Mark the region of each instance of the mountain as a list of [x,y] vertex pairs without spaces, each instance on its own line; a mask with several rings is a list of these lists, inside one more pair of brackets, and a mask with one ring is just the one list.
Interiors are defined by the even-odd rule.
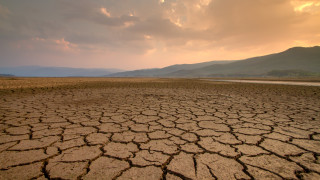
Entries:
[[311,73],[320,73],[320,49],[319,45],[314,47],[305,48],[303,47],[297,47],[291,48],[283,52],[278,53],[264,56],[251,58],[239,61],[234,62],[229,64],[219,65],[213,65],[191,70],[181,70],[166,75],[170,76],[180,77],[182,76],[197,77],[238,76],[265,76],[275,71],[299,71]]
[[150,77],[217,77],[239,77],[262,76],[320,76],[320,49],[319,45],[314,47],[297,47],[291,48],[283,52],[263,56],[250,58],[236,61],[214,61],[198,64],[178,65],[170,66],[165,68],[122,72],[109,75],[109,76],[128,77],[135,77],[139,76]]
[[19,67],[0,67],[0,74],[8,74],[16,76],[25,77],[99,77],[103,76],[107,74],[111,74],[113,73],[120,72],[123,70],[113,69],[93,69],[79,68],[57,67],[52,67],[30,66],[21,66]]
[[0,77],[15,77],[13,75],[9,74],[0,74]]
[[105,76],[109,77],[165,77],[172,73],[174,73],[183,70],[191,70],[199,68],[201,68],[216,64],[227,64],[235,61],[210,61],[208,62],[199,63],[193,64],[179,64],[168,66],[163,68],[145,69],[130,71],[121,72],[107,75]]
[[257,57],[250,58],[236,61],[214,61],[192,64],[182,64],[174,65],[162,68],[137,70],[133,71],[127,71],[123,72],[122,70],[114,69],[94,69],[78,68],[56,67],[27,66],[15,67],[0,67],[0,73],[3,77],[8,75],[24,77],[103,77],[101,76],[110,77],[239,77],[262,76],[320,76],[320,46],[316,46],[314,47],[297,47],[291,48],[283,52]]

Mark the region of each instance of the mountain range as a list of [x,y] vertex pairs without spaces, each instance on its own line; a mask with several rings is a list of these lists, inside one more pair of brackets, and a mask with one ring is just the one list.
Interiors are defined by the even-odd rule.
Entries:
[[294,47],[282,52],[268,55],[239,60],[212,61],[193,64],[178,64],[161,68],[147,69],[143,69],[131,71],[125,71],[117,69],[98,69],[78,68],[56,67],[27,66],[15,67],[0,67],[0,76],[9,76],[34,77],[246,77],[285,76],[320,76],[320,46],[316,46],[314,47]]
[[21,66],[17,67],[0,67],[0,73],[4,76],[8,76],[31,77],[100,77],[118,72],[120,72],[123,70],[115,69],[99,69],[79,68],[57,67],[51,67],[31,66]]
[[130,71],[121,72],[107,75],[109,77],[165,77],[170,76],[170,75],[180,71],[184,71],[193,70],[206,67],[217,64],[227,64],[235,61],[210,61],[208,62],[199,63],[193,64],[179,64],[168,66],[163,68],[145,69]]
[[213,61],[202,63],[193,64],[175,65],[159,69],[146,69],[131,71],[121,72],[107,75],[110,77],[230,77],[273,76],[320,76],[320,46],[316,46],[314,47],[297,47],[291,48],[283,52],[263,56],[234,61]]

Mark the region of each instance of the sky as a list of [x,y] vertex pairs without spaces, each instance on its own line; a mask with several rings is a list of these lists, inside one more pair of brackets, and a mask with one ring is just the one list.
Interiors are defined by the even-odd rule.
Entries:
[[313,46],[320,45],[320,0],[0,0],[0,67],[33,65],[44,66],[97,68],[114,68],[128,70],[147,68],[163,67],[175,64],[186,64],[217,60],[236,60],[273,53],[280,52],[295,46]]

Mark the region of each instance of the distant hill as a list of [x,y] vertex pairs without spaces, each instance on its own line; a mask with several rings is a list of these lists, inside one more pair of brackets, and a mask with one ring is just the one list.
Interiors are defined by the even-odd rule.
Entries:
[[320,49],[319,45],[314,47],[295,47],[279,53],[264,56],[249,58],[244,60],[234,61],[213,61],[204,63],[183,65],[175,65],[160,69],[155,69],[130,71],[112,74],[108,76],[125,77],[135,77],[139,76],[150,77],[239,77],[262,76],[320,76]]
[[9,74],[0,74],[0,77],[15,77],[13,75]]
[[201,68],[216,64],[227,64],[235,61],[209,61],[211,62],[207,62],[192,64],[179,64],[168,66],[163,68],[145,69],[130,71],[121,72],[107,75],[105,76],[109,77],[164,77],[176,72],[183,70],[191,70],[199,68]]
[[120,72],[123,70],[113,69],[93,69],[79,68],[57,67],[52,67],[30,66],[21,66],[19,67],[0,67],[0,74],[9,74],[14,76],[23,77],[99,77],[103,76],[107,74],[111,74],[113,73]]
[[236,61],[214,61],[192,64],[178,64],[162,68],[150,69],[144,69],[132,71],[124,71],[117,69],[94,69],[78,68],[56,67],[27,66],[15,67],[0,67],[0,76],[36,77],[118,77],[244,77],[275,76],[279,77],[306,76],[320,76],[320,49],[319,45],[314,47],[297,47],[291,48],[283,52],[257,57],[250,58]]
[[314,73],[320,73],[320,46],[307,48],[299,47],[291,48],[283,52],[264,56],[251,58],[223,65],[213,65],[191,70],[185,70],[177,71],[166,75],[170,76],[181,77],[189,76],[187,77],[204,77],[227,76],[264,76],[273,71],[284,71],[293,70]]

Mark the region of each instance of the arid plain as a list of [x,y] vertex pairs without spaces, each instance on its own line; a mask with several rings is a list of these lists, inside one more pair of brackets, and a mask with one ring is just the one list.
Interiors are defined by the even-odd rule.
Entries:
[[320,87],[253,84],[225,82],[215,82],[195,79],[117,78],[0,78],[0,179],[165,179],[169,180],[188,179],[320,179]]

